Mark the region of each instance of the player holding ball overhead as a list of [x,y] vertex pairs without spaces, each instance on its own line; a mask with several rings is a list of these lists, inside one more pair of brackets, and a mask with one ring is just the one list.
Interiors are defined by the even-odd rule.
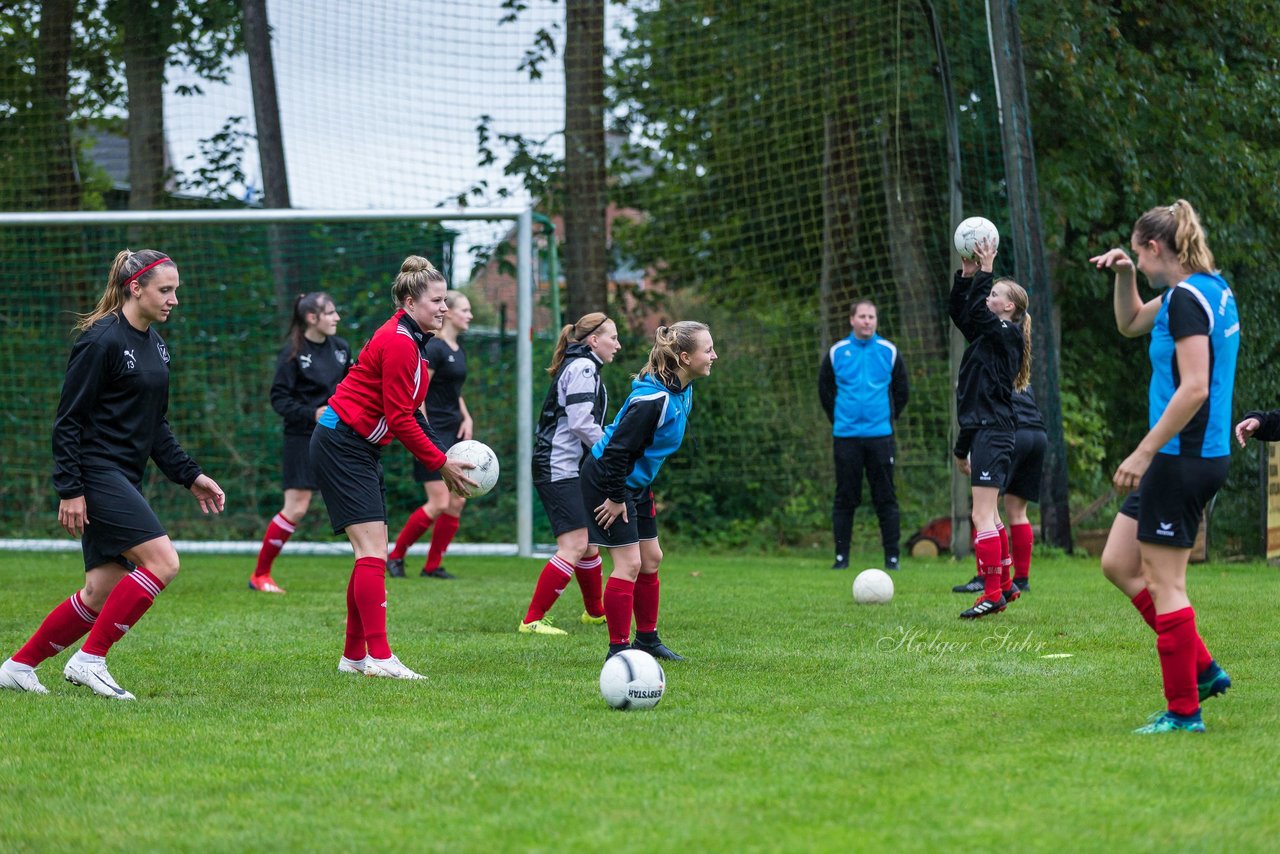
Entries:
[[447,309],[445,278],[426,258],[411,256],[404,261],[391,290],[398,310],[376,331],[361,352],[358,361],[337,388],[311,437],[311,463],[335,532],[348,535],[356,558],[347,589],[346,640],[338,671],[398,679],[423,679],[394,656],[388,643],[386,586],[387,542],[385,486],[380,449],[396,438],[430,470],[438,471],[451,492],[465,496],[474,483],[465,473],[473,464],[449,459],[430,438],[419,408],[429,389],[426,348],[434,332],[440,330]]
[[648,361],[633,381],[631,393],[584,460],[581,476],[584,507],[587,512],[589,543],[609,550],[613,569],[604,589],[603,602],[609,633],[609,657],[630,646],[633,611],[636,631],[634,647],[661,659],[683,660],[663,643],[658,635],[659,589],[658,569],[663,556],[658,537],[655,503],[651,485],[665,460],[681,445],[693,403],[692,384],[698,378],[709,376],[717,357],[709,327],[697,321],[684,321],[658,327]]
[[957,389],[957,415],[960,431],[954,453],[958,467],[970,475],[976,555],[984,589],[973,606],[959,614],[963,619],[976,619],[1002,611],[1021,594],[1012,580],[1012,561],[1007,532],[999,517],[998,498],[1011,476],[1017,421],[1012,397],[1015,389],[1022,390],[1029,385],[1031,358],[1031,327],[1026,290],[1009,278],[993,280],[992,271],[997,250],[993,241],[985,237],[976,243],[972,257],[962,257],[962,268],[956,273],[949,301],[949,315],[968,343],[961,360]]
[[[1099,270],[1114,270],[1114,311],[1118,330],[1126,337],[1151,336],[1148,348],[1152,371],[1148,392],[1148,433],[1115,472],[1113,483],[1118,492],[1129,493],[1113,522],[1101,560],[1103,574],[1126,595],[1155,633],[1167,707],[1134,732],[1151,735],[1175,731],[1204,732],[1200,702],[1225,692],[1232,681],[1210,655],[1199,634],[1186,587],[1187,563],[1205,508],[1227,479],[1232,427],[1232,401],[1241,327],[1232,289],[1218,272],[1198,216],[1188,201],[1179,198],[1174,204],[1150,209],[1135,221],[1129,244],[1136,260],[1119,247],[1089,259]],[[1135,267],[1162,293],[1144,303],[1137,288]]]

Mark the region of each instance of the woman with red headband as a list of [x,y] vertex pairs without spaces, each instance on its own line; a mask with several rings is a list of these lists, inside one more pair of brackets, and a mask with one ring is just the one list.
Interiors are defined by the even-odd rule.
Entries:
[[156,250],[126,251],[117,254],[97,308],[80,318],[76,328],[82,333],[72,348],[53,430],[54,486],[60,498],[58,521],[70,535],[80,536],[86,572],[84,588],[54,609],[27,643],[0,667],[0,687],[39,694],[48,693],[34,671],[40,663],[89,634],[81,649],[70,657],[63,671],[67,681],[114,700],[134,700],[108,672],[105,659],[111,647],[143,617],[161,591],[171,584],[179,571],[179,557],[169,537],[139,489],[149,457],[169,479],[190,490],[206,514],[224,509],[224,492],[179,445],[166,419],[171,355],[153,325],[166,322],[178,301],[179,275],[173,260]]

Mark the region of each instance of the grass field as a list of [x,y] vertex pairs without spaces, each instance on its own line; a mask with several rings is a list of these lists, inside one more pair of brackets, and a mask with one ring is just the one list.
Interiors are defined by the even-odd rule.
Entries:
[[[112,654],[112,673],[139,701],[117,704],[61,680],[65,653],[39,670],[52,696],[1,693],[0,850],[589,851],[1103,850],[1274,851],[1280,818],[1280,572],[1257,564],[1193,567],[1192,593],[1205,641],[1236,682],[1229,695],[1206,702],[1207,734],[1142,737],[1129,733],[1163,705],[1153,635],[1089,560],[1037,558],[1030,594],[1004,614],[971,624],[956,619],[969,600],[948,590],[971,575],[968,565],[908,559],[888,606],[855,606],[848,592],[854,573],[830,571],[821,557],[731,558],[672,553],[664,566],[662,634],[689,661],[669,665],[667,695],[653,712],[615,712],[597,696],[606,630],[577,624],[582,603],[573,585],[554,611],[568,638],[516,635],[540,562],[510,558],[451,559],[458,581],[389,580],[391,639],[397,654],[431,681],[402,683],[339,675],[347,560],[290,557],[285,551],[275,574],[291,593],[277,598],[244,590],[250,560],[191,555],[178,581]],[[0,554],[0,653],[10,654],[80,579],[79,555]]]

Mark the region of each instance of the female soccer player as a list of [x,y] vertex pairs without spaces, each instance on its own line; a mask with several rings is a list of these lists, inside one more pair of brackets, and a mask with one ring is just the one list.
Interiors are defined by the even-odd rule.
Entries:
[[[1003,495],[1005,512],[1009,522],[1007,533],[1014,575],[1013,582],[1020,594],[1029,592],[1029,573],[1034,542],[1034,534],[1027,512],[1029,503],[1038,502],[1047,438],[1042,417],[1036,403],[1032,389],[1029,385],[1024,391],[1014,391],[1012,401],[1018,424],[1011,463],[1011,474]],[[975,575],[969,582],[953,587],[953,593],[976,593],[985,590],[982,575]],[[961,469],[970,476],[971,470],[966,459]]]
[[358,362],[341,382],[320,417],[310,445],[311,464],[335,533],[346,532],[355,553],[355,563],[347,590],[346,642],[338,671],[398,679],[425,678],[402,664],[392,651],[387,640],[385,574],[387,555],[385,487],[380,459],[381,449],[395,438],[430,469],[439,470],[450,490],[463,495],[476,484],[464,474],[470,463],[448,460],[428,436],[419,408],[428,391],[426,346],[433,332],[440,329],[447,309],[444,277],[424,258],[412,255],[405,260],[391,290],[398,311],[376,331],[361,352]]
[[1101,562],[1104,575],[1130,599],[1148,625],[1155,629],[1167,710],[1154,715],[1137,733],[1150,734],[1178,731],[1204,732],[1199,702],[1227,691],[1231,680],[1209,654],[1197,630],[1194,612],[1186,591],[1186,565],[1206,505],[1226,480],[1230,447],[1232,394],[1240,339],[1240,324],[1233,292],[1217,271],[1198,216],[1188,201],[1179,198],[1174,204],[1150,209],[1135,222],[1130,243],[1138,268],[1162,294],[1144,303],[1137,289],[1134,260],[1119,247],[1089,259],[1100,269],[1115,270],[1114,311],[1119,332],[1129,338],[1150,333],[1149,432],[1116,471],[1112,481],[1118,492],[1129,492],[1110,529]]
[[692,405],[692,381],[709,375],[717,356],[708,326],[694,321],[682,321],[658,328],[648,360],[634,380],[631,393],[585,459],[580,477],[585,509],[588,514],[588,540],[593,546],[609,548],[613,569],[604,589],[603,603],[609,630],[609,657],[629,647],[633,609],[637,620],[634,647],[662,659],[684,660],[660,641],[657,629],[659,602],[658,570],[663,555],[657,537],[656,509],[651,485],[663,462],[680,447]]
[[[459,334],[467,331],[472,318],[470,303],[466,296],[451,290],[446,295],[447,310],[442,330],[427,344],[430,384],[424,406],[424,411],[433,436],[441,449],[446,452],[452,445],[472,438],[473,422],[461,393],[466,377],[466,357],[458,339]],[[420,573],[421,577],[448,580],[456,577],[441,565],[445,553],[458,529],[465,498],[450,491],[438,471],[431,470],[415,459],[414,480],[424,485],[427,502],[412,513],[402,529],[388,558],[388,570],[391,577],[404,577],[404,558],[409,548],[435,523],[426,564]]]
[[976,247],[976,260],[965,260],[955,277],[949,303],[950,317],[969,343],[961,360],[957,390],[957,410],[960,433],[955,451],[958,464],[970,471],[975,539],[975,551],[984,587],[974,606],[961,613],[961,619],[975,619],[1004,610],[1021,593],[1011,580],[1008,539],[998,513],[999,493],[1009,484],[1017,423],[1012,400],[1014,389],[1025,389],[1029,383],[1031,354],[1031,327],[1026,290],[1007,277],[991,282],[996,248],[985,239]]
[[340,316],[330,296],[322,291],[298,295],[294,303],[286,346],[279,352],[271,394],[272,407],[284,420],[283,473],[284,505],[267,527],[249,589],[283,595],[286,591],[271,578],[272,563],[308,511],[315,485],[309,454],[310,437],[327,400],[350,367],[352,359],[349,344],[335,334]]
[[557,552],[542,569],[519,633],[567,634],[552,625],[545,613],[555,604],[571,577],[577,577],[586,609],[579,620],[584,624],[601,624],[605,619],[602,592],[602,561],[597,548],[588,544],[588,514],[583,501],[579,473],[584,452],[602,437],[608,396],[599,369],[612,362],[621,348],[615,323],[605,313],[593,312],[562,328],[548,371],[554,377],[543,404],[536,433],[532,467],[534,484],[557,540]]
[[72,685],[86,686],[99,695],[119,700],[135,699],[109,674],[105,659],[111,647],[143,617],[159,593],[173,581],[179,570],[179,554],[139,489],[149,457],[168,478],[192,491],[205,514],[222,512],[225,493],[180,446],[166,419],[171,354],[153,325],[166,322],[178,301],[179,275],[173,260],[157,250],[124,251],[115,256],[105,289],[94,311],[80,317],[76,327],[82,334],[73,345],[53,429],[54,485],[60,499],[58,521],[70,535],[81,537],[86,574],[84,588],[54,609],[24,646],[0,666],[0,687],[48,694],[34,671],[40,663],[89,633],[83,647],[69,658],[63,673]]

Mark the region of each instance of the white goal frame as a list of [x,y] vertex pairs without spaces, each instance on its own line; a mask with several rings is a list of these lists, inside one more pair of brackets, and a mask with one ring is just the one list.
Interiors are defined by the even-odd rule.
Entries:
[[[532,526],[533,496],[531,466],[533,441],[532,386],[533,260],[532,208],[479,207],[460,208],[337,210],[313,209],[274,209],[98,212],[0,212],[0,227],[146,226],[151,225],[402,221],[411,222],[486,221],[512,221],[516,228],[517,256],[517,318],[516,341],[517,460],[514,473],[517,495],[517,542],[513,544],[456,544],[450,550],[459,554],[510,554],[533,557]],[[73,541],[0,539],[0,550],[75,550],[80,547]],[[201,541],[178,544],[186,551],[245,553],[247,549],[256,552],[260,543]],[[348,543],[290,543],[290,554],[338,554],[351,551]]]

